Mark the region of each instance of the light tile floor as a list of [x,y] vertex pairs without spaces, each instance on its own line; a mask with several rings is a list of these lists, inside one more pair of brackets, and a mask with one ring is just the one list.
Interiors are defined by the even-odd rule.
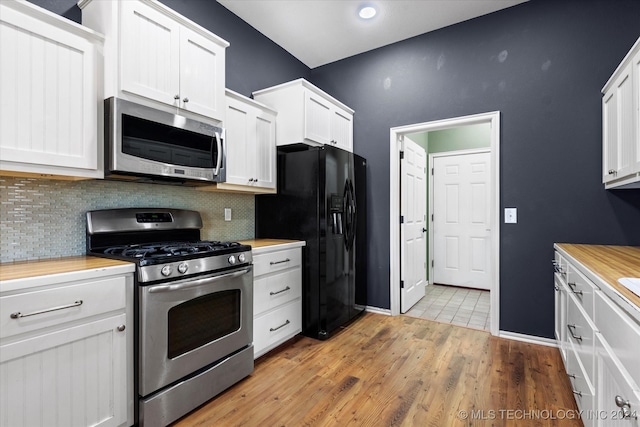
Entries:
[[484,330],[490,331],[490,319],[489,315],[490,309],[489,291],[449,286],[431,284],[426,287],[425,296],[419,301],[405,314],[409,316],[416,317]]

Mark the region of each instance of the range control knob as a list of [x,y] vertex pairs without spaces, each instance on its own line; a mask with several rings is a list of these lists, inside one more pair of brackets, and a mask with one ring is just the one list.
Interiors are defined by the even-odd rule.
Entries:
[[229,264],[233,265],[236,264],[236,257],[233,255],[231,255],[228,259]]
[[238,259],[239,262],[244,263],[246,261],[246,257],[244,253],[240,253],[242,254],[239,254]]
[[179,264],[177,268],[178,270],[181,274],[185,274],[186,273],[188,269],[188,265],[187,264],[183,262],[184,263]]
[[161,268],[161,273],[163,276],[167,276],[171,275],[172,271],[172,266],[170,265],[166,265]]

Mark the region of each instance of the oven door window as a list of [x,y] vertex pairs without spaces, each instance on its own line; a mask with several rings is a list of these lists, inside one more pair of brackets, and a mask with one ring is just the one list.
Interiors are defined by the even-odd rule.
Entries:
[[168,358],[172,359],[239,330],[241,325],[241,291],[236,289],[213,293],[190,300],[171,308],[168,313]]
[[188,167],[211,168],[215,167],[217,160],[217,153],[215,137],[144,119],[122,114],[122,151],[126,154],[145,159],[175,165]]

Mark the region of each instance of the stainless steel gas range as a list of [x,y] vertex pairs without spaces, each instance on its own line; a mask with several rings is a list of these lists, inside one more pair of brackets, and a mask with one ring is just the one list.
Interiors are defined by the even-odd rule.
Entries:
[[136,381],[134,388],[139,401],[137,418],[139,426],[164,426],[174,421],[253,372],[253,272],[251,247],[234,242],[200,241],[202,219],[198,212],[187,210],[148,208],[87,211],[87,254],[136,262],[135,327]]

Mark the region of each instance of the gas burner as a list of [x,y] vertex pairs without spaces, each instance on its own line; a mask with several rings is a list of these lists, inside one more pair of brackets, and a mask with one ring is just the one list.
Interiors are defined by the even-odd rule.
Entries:
[[106,255],[118,255],[127,258],[132,258],[140,260],[151,259],[172,258],[197,254],[202,255],[213,254],[219,251],[239,246],[241,244],[237,242],[203,241],[196,242],[161,242],[144,244],[124,245],[115,246],[104,249],[103,253]]

